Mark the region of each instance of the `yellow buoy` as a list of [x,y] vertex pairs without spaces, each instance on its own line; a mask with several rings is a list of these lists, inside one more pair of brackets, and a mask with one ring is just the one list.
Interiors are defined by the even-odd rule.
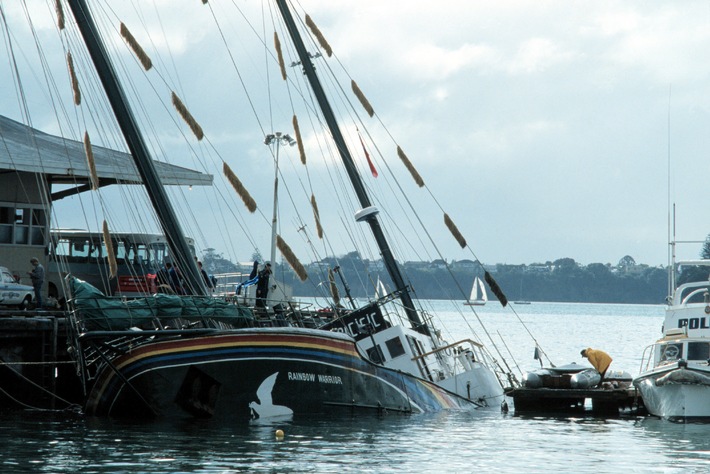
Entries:
[[284,433],[281,429],[277,429],[275,433],[276,438],[279,439],[283,439],[284,437]]

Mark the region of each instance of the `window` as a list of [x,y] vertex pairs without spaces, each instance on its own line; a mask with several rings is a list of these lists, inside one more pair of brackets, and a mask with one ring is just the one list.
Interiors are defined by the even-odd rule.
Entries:
[[45,239],[45,215],[44,210],[40,209],[32,209],[32,216],[30,242],[31,245],[44,245]]
[[383,363],[385,360],[384,354],[383,354],[381,349],[380,349],[379,345],[375,345],[375,346],[368,349],[367,352],[368,358],[372,361],[376,363]]
[[0,243],[13,243],[13,219],[14,209],[9,207],[0,206]]
[[72,247],[71,256],[75,258],[77,262],[81,261],[85,261],[88,257],[90,252],[90,241],[83,239],[77,239],[72,241]]
[[56,257],[67,257],[71,255],[70,250],[71,248],[69,240],[65,239],[61,239],[54,243],[54,251],[53,255]]
[[45,245],[46,226],[47,224],[45,209],[30,207],[20,207],[5,204],[0,206],[0,244],[33,245],[41,246]]
[[682,358],[682,346],[681,342],[676,344],[665,344],[661,345],[660,350],[661,356],[661,360],[666,361],[674,361]]
[[385,343],[390,354],[391,358],[395,358],[404,354],[405,354],[405,350],[403,345],[399,337],[395,337],[386,341]]
[[167,254],[167,248],[166,244],[162,243],[150,243],[150,255],[151,253],[150,261],[158,266],[162,266],[166,260]]
[[0,206],[0,224],[12,224],[13,220],[11,216],[14,214],[14,208],[10,207],[2,206]]
[[710,344],[703,342],[689,342],[688,345],[688,351],[687,360],[700,360],[707,361],[710,357]]
[[15,244],[29,244],[29,209],[23,209],[19,208],[15,210],[15,217],[14,221],[15,225]]

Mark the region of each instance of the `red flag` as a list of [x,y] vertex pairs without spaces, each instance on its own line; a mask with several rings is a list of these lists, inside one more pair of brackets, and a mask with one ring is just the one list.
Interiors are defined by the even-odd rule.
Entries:
[[367,151],[361,136],[360,137],[359,129],[358,131],[358,135],[365,155],[370,169],[373,176],[373,177],[377,178],[378,177],[378,173],[372,162],[368,152]]

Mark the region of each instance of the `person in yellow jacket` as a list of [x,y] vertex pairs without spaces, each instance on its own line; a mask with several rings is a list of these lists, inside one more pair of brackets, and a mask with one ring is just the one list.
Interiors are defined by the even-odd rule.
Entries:
[[600,373],[601,377],[599,384],[600,386],[604,378],[605,374],[607,371],[613,359],[606,353],[600,350],[596,350],[591,348],[588,348],[581,351],[581,356],[587,358],[593,367]]

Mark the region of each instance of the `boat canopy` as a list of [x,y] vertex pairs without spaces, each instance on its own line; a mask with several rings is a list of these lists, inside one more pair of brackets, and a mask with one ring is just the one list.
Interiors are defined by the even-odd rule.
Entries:
[[88,283],[74,277],[69,277],[69,282],[73,297],[73,302],[77,318],[87,330],[109,330],[118,331],[179,318],[186,319],[209,319],[229,323],[234,326],[246,327],[251,326],[254,319],[251,309],[233,304],[223,300],[205,296],[184,296],[161,294],[128,300],[106,296],[99,290]]

